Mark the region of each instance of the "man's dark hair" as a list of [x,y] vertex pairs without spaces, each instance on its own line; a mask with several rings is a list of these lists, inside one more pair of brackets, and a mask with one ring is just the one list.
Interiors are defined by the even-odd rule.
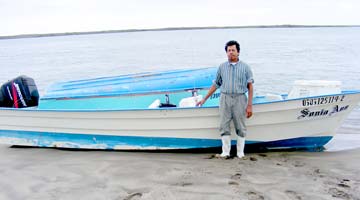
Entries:
[[240,46],[238,42],[234,40],[229,41],[227,42],[225,47],[225,51],[227,51],[227,47],[231,46],[236,45],[236,48],[239,53],[240,51]]

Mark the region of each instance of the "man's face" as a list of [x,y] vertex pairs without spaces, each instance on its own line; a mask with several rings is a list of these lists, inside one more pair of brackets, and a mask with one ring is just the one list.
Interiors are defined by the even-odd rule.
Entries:
[[239,53],[236,48],[236,45],[231,45],[233,46],[228,46],[227,49],[227,56],[229,61],[234,62],[238,61]]

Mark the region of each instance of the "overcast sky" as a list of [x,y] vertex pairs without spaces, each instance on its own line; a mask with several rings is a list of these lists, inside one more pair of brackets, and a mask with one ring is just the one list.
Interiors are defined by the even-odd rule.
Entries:
[[178,1],[166,0],[0,0],[0,36],[10,35],[38,33],[78,32],[85,31],[111,30],[143,28],[183,27],[206,26],[227,26],[291,24],[300,25],[360,25],[360,0],[182,0]]

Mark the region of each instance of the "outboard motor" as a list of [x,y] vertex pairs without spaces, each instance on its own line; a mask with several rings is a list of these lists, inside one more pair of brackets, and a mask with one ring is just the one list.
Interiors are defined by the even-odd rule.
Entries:
[[39,101],[39,94],[34,79],[31,78],[23,75],[16,78],[7,82],[0,87],[0,107],[8,107],[21,108],[28,107],[37,106]]

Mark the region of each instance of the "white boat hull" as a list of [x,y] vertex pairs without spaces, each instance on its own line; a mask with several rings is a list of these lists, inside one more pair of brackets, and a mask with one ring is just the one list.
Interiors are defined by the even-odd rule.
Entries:
[[[175,108],[153,109],[115,110],[97,110],[79,111],[67,110],[5,109],[0,109],[0,143],[29,146],[98,149],[113,149],[117,150],[124,149],[183,149],[221,147],[219,131],[219,118],[218,107],[202,107],[200,108]],[[336,129],[347,115],[357,106],[360,99],[360,92],[350,92],[339,94],[263,103],[253,105],[254,115],[247,122],[248,129],[247,146],[257,146],[265,148],[318,148],[323,146],[333,137]],[[232,135],[235,143],[235,134]]]

